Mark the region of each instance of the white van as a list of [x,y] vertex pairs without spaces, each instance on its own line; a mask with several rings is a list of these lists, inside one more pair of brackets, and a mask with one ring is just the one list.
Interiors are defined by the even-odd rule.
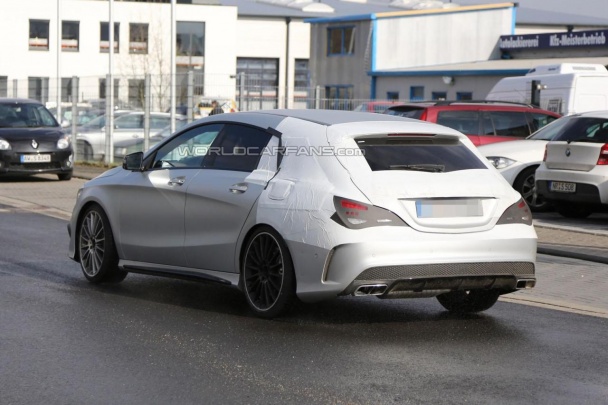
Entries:
[[524,76],[503,78],[495,85],[486,98],[488,100],[512,101],[533,104],[532,97],[532,82],[537,80],[540,91],[540,108],[564,115],[568,115],[587,111],[608,110],[608,70],[602,64],[586,64],[565,63],[561,64],[539,66],[531,70]]

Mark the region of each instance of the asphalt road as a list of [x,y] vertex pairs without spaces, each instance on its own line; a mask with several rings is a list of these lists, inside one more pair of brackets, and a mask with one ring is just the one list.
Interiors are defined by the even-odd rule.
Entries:
[[129,275],[123,283],[113,286],[96,286],[86,283],[77,264],[66,258],[67,244],[66,221],[45,216],[8,210],[0,214],[0,404],[8,404],[380,404],[608,404],[608,319],[503,302],[481,315],[460,317],[447,314],[434,299],[384,301],[373,298],[344,298],[316,305],[301,305],[287,317],[271,321],[254,318],[239,291],[229,288],[147,276]]

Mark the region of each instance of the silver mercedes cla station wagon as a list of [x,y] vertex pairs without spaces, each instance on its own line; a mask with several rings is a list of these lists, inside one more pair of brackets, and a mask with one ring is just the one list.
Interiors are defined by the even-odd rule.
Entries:
[[80,190],[70,224],[70,257],[80,262],[85,278],[94,283],[122,281],[129,272],[197,280],[240,288],[255,315],[276,318],[298,300],[312,302],[347,295],[387,298],[436,297],[448,311],[477,312],[490,308],[500,295],[535,286],[536,236],[528,206],[462,133],[436,124],[392,116],[357,112],[314,110],[271,110],[211,116],[189,125],[145,153],[126,155],[123,166],[113,169],[90,181]]

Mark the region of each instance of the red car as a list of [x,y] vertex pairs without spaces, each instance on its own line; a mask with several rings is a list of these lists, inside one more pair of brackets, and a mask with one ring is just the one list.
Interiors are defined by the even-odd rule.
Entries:
[[422,102],[403,104],[392,106],[383,111],[384,114],[394,115],[434,122],[457,130],[467,135],[472,142],[477,146],[491,143],[525,138],[545,125],[560,117],[559,114],[524,104],[492,101],[438,101],[436,102]]

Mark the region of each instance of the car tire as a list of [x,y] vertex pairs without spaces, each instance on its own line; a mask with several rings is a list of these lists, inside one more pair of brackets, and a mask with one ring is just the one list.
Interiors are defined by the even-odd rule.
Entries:
[[556,211],[565,218],[580,219],[586,218],[593,213],[589,208],[581,205],[564,203],[563,203],[561,203],[556,206]]
[[127,276],[128,272],[118,269],[118,262],[119,260],[109,220],[101,207],[94,205],[86,210],[79,225],[77,244],[80,260],[81,268],[86,279],[93,283],[117,283],[123,280]]
[[535,212],[545,212],[551,209],[550,203],[541,196],[536,194],[535,176],[535,172],[538,166],[533,166],[525,169],[519,174],[513,184],[513,188],[521,194],[523,199],[525,200],[531,210]]
[[92,146],[89,143],[85,142],[84,141],[83,149],[83,153],[82,157],[84,161],[93,161],[94,159],[94,154]]
[[290,309],[296,299],[296,281],[291,256],[285,243],[279,234],[270,227],[265,226],[259,228],[250,236],[245,244],[241,264],[241,284],[248,303],[257,316],[270,319],[285,313]]
[[466,291],[454,291],[440,295],[436,297],[440,304],[446,309],[451,312],[458,313],[473,313],[485,311],[494,305],[500,295],[499,291],[495,290],[470,290]]
[[61,181],[67,181],[71,180],[72,176],[72,172],[68,172],[70,173],[59,173],[58,175],[58,179]]

